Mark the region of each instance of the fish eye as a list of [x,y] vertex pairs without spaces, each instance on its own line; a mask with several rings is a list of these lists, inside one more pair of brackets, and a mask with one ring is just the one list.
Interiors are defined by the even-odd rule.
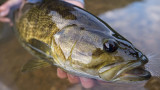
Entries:
[[103,44],[103,46],[104,50],[111,53],[112,52],[116,51],[118,48],[118,43],[117,45],[116,41],[112,40],[109,40]]

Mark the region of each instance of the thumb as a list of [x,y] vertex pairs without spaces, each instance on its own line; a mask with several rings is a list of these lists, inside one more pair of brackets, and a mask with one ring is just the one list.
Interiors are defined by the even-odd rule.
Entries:
[[4,16],[8,15],[8,14],[10,10],[9,6],[8,8],[4,3],[1,7],[0,5],[0,17],[4,17]]
[[7,9],[3,11],[0,11],[0,17],[4,17],[4,16],[8,15],[9,11],[9,9]]

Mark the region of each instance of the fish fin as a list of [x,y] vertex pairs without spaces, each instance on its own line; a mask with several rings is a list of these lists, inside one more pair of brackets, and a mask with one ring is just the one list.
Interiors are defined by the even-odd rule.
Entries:
[[32,60],[30,60],[23,66],[21,71],[24,72],[30,71],[33,70],[42,68],[51,66],[51,64],[43,60],[39,59],[38,60],[34,59]]
[[34,49],[42,53],[45,53],[46,55],[50,55],[51,49],[49,45],[39,40],[32,38],[34,39],[30,39],[29,42],[29,43],[32,47]]
[[31,47],[30,48],[34,53],[34,54],[38,55],[41,59],[48,59],[46,60],[51,59],[53,59],[51,55],[51,47],[47,44],[39,40],[32,38],[34,39],[30,39],[27,44],[27,46]]

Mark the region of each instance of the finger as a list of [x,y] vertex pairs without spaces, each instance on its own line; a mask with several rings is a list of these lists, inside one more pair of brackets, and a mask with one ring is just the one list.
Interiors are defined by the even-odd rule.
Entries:
[[7,4],[2,4],[4,5],[0,6],[0,17],[4,17],[4,16],[8,15],[10,8]]
[[57,70],[57,76],[62,79],[66,78],[67,76],[67,75],[64,71],[59,68]]
[[70,74],[67,73],[68,78],[69,82],[75,84],[73,83],[78,83],[79,82],[79,78]]
[[0,17],[4,17],[4,16],[8,15],[9,11],[9,9],[7,9],[3,11],[0,11]]
[[84,78],[85,77],[80,77],[80,79],[81,83],[84,88],[92,88],[94,85],[94,81],[92,79]]
[[80,7],[83,8],[84,8],[84,5],[82,3],[75,0],[76,1],[72,0],[63,0],[65,1],[75,5]]
[[0,22],[5,22],[3,23],[7,22],[8,23],[12,21],[8,18],[6,17],[1,17],[0,20]]
[[3,17],[1,19],[0,17],[0,22],[7,23],[11,24],[9,25],[12,26],[13,26],[13,24],[9,18]]

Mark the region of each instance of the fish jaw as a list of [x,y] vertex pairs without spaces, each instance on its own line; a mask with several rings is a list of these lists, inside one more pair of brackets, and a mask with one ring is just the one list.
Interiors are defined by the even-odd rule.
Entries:
[[151,76],[150,72],[146,70],[142,67],[144,67],[144,65],[149,61],[147,60],[141,59],[143,60],[134,60],[127,62],[123,62],[111,65],[108,65],[104,67],[99,70],[99,76],[103,79],[107,81],[125,81],[123,82],[128,81],[139,81],[148,80]]

